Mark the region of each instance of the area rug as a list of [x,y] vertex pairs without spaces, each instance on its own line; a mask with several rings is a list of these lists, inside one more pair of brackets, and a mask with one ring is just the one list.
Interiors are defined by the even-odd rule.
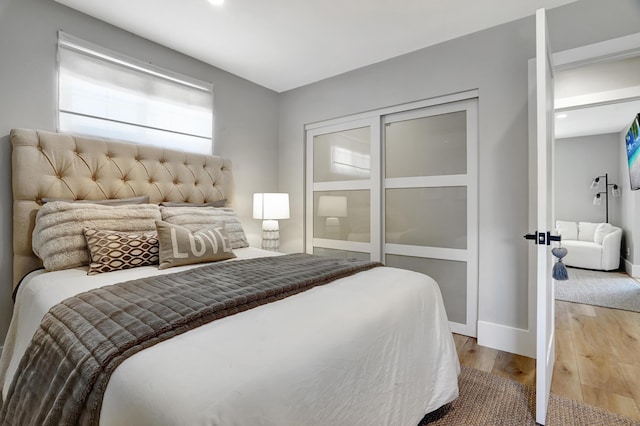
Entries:
[[[506,426],[535,425],[535,392],[533,388],[507,379],[471,368],[463,366],[459,381],[460,396],[453,402],[426,416],[418,426],[502,425]],[[547,426],[638,426],[640,423],[580,402],[560,397],[552,394],[549,402]]]
[[569,276],[569,281],[556,281],[555,299],[565,301],[600,306],[617,309],[640,312],[640,283],[624,273],[618,272],[606,272],[587,270],[575,268],[567,268]]

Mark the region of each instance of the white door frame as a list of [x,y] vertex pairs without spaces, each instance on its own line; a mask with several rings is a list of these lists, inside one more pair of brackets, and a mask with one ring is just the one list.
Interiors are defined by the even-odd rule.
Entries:
[[536,298],[537,302],[536,321],[536,422],[545,425],[555,358],[554,289],[555,282],[551,277],[552,261],[550,252],[551,248],[549,238],[550,232],[554,230],[553,205],[553,192],[554,108],[553,104],[554,98],[553,82],[554,68],[549,40],[545,8],[536,11],[536,58],[535,62],[536,92],[532,97],[535,101],[535,123],[530,123],[530,129],[535,128],[534,137],[530,142],[532,146],[530,152],[533,156],[529,176],[531,188],[536,190],[530,190],[530,201],[532,201],[531,192],[535,193],[535,210],[530,217],[530,224],[535,232],[536,245],[529,251],[534,253],[535,260],[530,268],[531,278],[536,288]]
[[[314,246],[338,250],[347,250],[371,253],[371,260],[383,260],[381,208],[383,204],[382,196],[383,192],[381,171],[371,176],[370,180],[313,183],[313,136],[345,130],[356,127],[370,126],[372,130],[371,157],[372,164],[381,164],[381,124],[384,117],[399,113],[407,113],[445,105],[447,109],[452,104],[459,104],[471,109],[467,114],[468,137],[467,152],[468,159],[466,175],[455,177],[447,183],[466,186],[468,207],[467,228],[467,248],[459,260],[467,262],[467,324],[450,323],[450,327],[457,332],[475,337],[477,333],[478,319],[478,201],[478,141],[479,137],[478,120],[478,90],[471,90],[384,108],[305,125],[306,168],[305,175],[305,248],[307,253],[312,253]],[[313,237],[313,191],[357,190],[357,189],[371,190],[371,204],[381,207],[371,211],[371,243],[366,243],[338,240],[318,239]],[[441,249],[436,253],[430,252],[430,257],[438,258],[439,253],[446,252],[445,260],[460,254],[458,250],[450,249]]]
[[[640,55],[640,32],[635,34],[583,46],[555,53],[552,56],[553,62],[557,69],[567,69],[601,61],[611,60]],[[532,343],[526,345],[526,353],[534,353],[536,314],[537,311],[536,290],[535,286],[530,286],[528,293],[529,300],[528,317],[529,330],[530,335],[528,340]],[[529,59],[529,94],[535,89],[535,59]],[[532,112],[530,107],[529,120],[536,120]],[[531,197],[536,195],[530,190],[530,201],[529,205],[532,205]],[[531,258],[528,265],[533,265]],[[531,152],[529,158],[534,158]]]
[[380,221],[380,209],[370,209],[370,242],[360,242],[314,238],[313,231],[314,207],[314,191],[345,191],[362,190],[369,191],[370,197],[370,205],[380,205],[380,173],[379,168],[372,168],[369,178],[360,180],[323,182],[317,183],[313,182],[313,145],[315,136],[358,128],[365,127],[370,128],[370,158],[371,164],[380,164],[380,131],[379,120],[374,117],[363,117],[355,120],[338,122],[322,127],[315,126],[306,130],[306,214],[305,222],[306,226],[305,247],[307,253],[313,253],[314,247],[370,253],[370,261],[380,261],[381,250],[380,245],[380,229],[377,225]]
[[577,67],[597,62],[619,59],[629,58],[640,54],[640,32],[625,36],[575,48],[555,53],[552,55],[555,67],[559,70]]
[[[640,55],[640,32],[631,35],[555,53],[553,59],[557,70],[574,68],[598,62],[603,62],[613,60],[619,60]],[[582,108],[589,106],[603,105],[633,100],[640,99],[640,85],[623,89],[607,91],[554,100],[555,111],[565,111]]]

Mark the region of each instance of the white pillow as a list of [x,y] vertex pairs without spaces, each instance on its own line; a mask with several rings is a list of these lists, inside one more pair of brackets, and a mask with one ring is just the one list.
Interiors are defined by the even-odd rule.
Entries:
[[579,222],[578,227],[578,240],[582,241],[595,242],[595,237],[594,239],[596,229],[599,225],[598,223],[584,222]]
[[608,223],[602,223],[597,226],[597,227],[595,231],[594,238],[595,243],[602,245],[605,236],[613,232],[614,230],[613,226]]
[[563,240],[578,240],[578,227],[576,222],[562,221],[558,220],[556,223],[556,228],[557,232],[561,235]]

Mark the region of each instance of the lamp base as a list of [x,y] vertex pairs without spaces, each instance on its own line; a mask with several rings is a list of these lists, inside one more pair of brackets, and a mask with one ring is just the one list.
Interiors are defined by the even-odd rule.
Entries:
[[327,217],[325,223],[325,238],[337,240],[341,239],[341,234],[340,219],[337,217]]
[[274,251],[278,251],[279,247],[279,224],[277,220],[263,220],[262,229],[262,249],[267,250]]

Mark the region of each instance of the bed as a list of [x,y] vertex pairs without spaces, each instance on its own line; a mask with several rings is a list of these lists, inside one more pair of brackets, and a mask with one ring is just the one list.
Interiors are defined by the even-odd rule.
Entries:
[[[120,362],[109,377],[99,407],[99,425],[144,424],[157,425],[196,424],[237,425],[417,425],[426,414],[455,399],[458,394],[457,378],[460,368],[439,290],[432,278],[414,272],[373,265],[351,275],[346,275],[287,297],[200,325],[139,351]],[[44,198],[50,205],[73,210],[65,200],[112,200],[148,196],[148,207],[164,203],[189,203],[188,210],[226,199],[225,208],[201,207],[207,209],[228,210],[233,204],[233,179],[230,162],[219,157],[190,154],[144,146],[23,129],[12,130],[13,166],[14,225],[13,229],[15,308],[0,362],[0,380],[5,407],[12,392],[12,383],[22,373],[20,363],[45,314],[62,301],[89,290],[155,276],[171,277],[208,268],[210,264],[188,264],[162,269],[152,265],[87,275],[93,264],[47,271],[32,250],[32,233],[45,234],[35,222]],[[218,262],[210,268],[254,262],[280,261],[289,256],[243,246],[232,249],[234,258]],[[8,417],[4,419],[9,425],[16,421]]]

